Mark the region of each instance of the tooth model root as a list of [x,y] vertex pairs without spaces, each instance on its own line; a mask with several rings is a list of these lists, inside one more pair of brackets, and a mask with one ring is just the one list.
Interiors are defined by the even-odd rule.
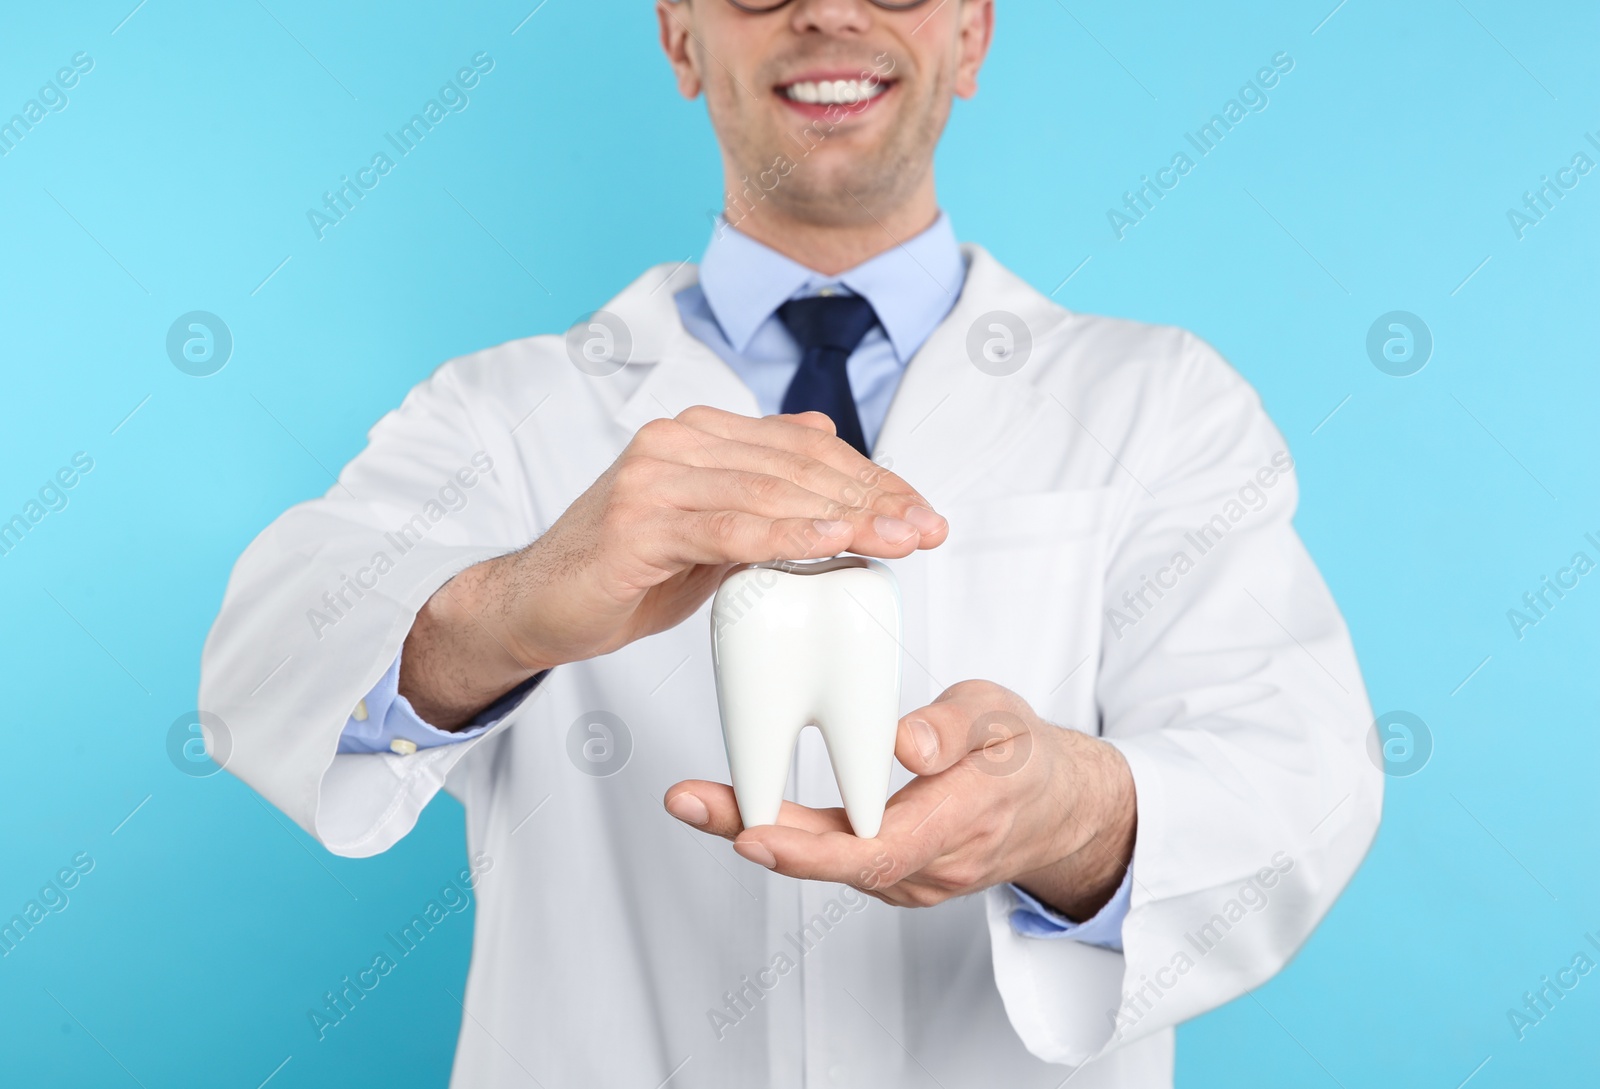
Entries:
[[718,698],[732,779],[741,818],[746,827],[776,823],[798,734],[811,723],[820,727],[852,830],[863,839],[880,831],[892,767],[900,693],[900,602],[897,584],[886,564],[857,557],[840,557],[832,560],[753,565],[732,570],[720,586],[712,606],[712,636]]

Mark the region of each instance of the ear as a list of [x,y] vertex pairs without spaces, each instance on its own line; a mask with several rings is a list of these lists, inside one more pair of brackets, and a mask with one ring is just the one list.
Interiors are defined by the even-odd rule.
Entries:
[[974,97],[978,90],[977,76],[992,43],[994,26],[994,0],[961,0],[959,20],[958,64],[954,93],[965,100]]
[[657,0],[656,6],[660,28],[660,39],[663,50],[673,69],[681,94],[686,98],[692,99],[698,96],[702,88],[702,82],[697,63],[691,48],[692,37],[690,30],[694,12],[689,0]]

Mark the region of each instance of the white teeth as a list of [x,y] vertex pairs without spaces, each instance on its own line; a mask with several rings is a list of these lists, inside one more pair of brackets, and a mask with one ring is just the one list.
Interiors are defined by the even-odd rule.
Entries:
[[885,811],[899,714],[901,608],[897,579],[884,563],[859,557],[841,557],[818,562],[774,563],[736,568],[720,584],[711,611],[716,686],[732,781],[741,817],[747,827],[776,823],[796,742],[803,727],[815,723],[822,732],[851,827],[860,838],[876,837]]
[[877,97],[887,90],[887,85],[881,81],[869,80],[834,80],[830,81],[802,81],[785,86],[782,91],[790,100],[813,104],[832,104],[851,105]]

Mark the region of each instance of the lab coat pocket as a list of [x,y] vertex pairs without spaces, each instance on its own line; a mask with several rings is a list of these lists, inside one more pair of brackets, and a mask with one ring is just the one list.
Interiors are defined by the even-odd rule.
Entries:
[[965,679],[989,680],[1016,691],[1047,722],[1097,732],[1094,685],[1098,662],[1110,489],[1098,488],[1021,494],[946,504],[941,511],[951,524],[949,540],[927,554],[930,671],[941,688]]

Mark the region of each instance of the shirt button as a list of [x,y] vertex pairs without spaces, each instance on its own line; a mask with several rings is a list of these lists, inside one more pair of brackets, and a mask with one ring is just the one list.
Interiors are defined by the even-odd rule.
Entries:
[[352,712],[351,716],[355,721],[365,722],[368,718],[368,709],[365,700],[361,699],[357,704]]
[[389,749],[398,755],[407,756],[414,754],[418,749],[416,743],[408,739],[402,738],[395,738],[389,744]]

